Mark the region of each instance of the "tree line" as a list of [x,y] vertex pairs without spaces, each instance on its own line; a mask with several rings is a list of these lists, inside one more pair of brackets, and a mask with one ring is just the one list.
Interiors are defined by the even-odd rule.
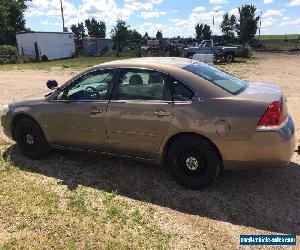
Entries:
[[[242,44],[249,43],[255,36],[258,28],[258,24],[261,17],[256,15],[256,10],[257,10],[255,6],[251,4],[250,5],[246,4],[238,8],[239,18],[234,15],[230,15],[228,12],[223,15],[223,19],[220,27],[223,37],[226,42],[230,42],[234,41],[236,34],[237,34],[239,40]],[[210,26],[206,24],[198,24],[195,26],[196,36],[196,40],[204,40],[211,39],[212,35],[212,31]]]
[[[244,44],[247,43],[254,38],[258,27],[260,16],[256,16],[256,7],[251,4],[247,4],[238,8],[239,17],[227,13],[223,16],[223,20],[220,26],[224,40],[230,42],[234,40],[237,36],[240,42]],[[15,33],[29,30],[25,25],[24,11],[27,9],[26,2],[31,0],[1,0],[0,5],[0,44],[16,45]],[[139,44],[143,43],[150,38],[147,32],[142,36],[137,30],[133,29],[122,20],[118,20],[113,28],[110,32],[111,37],[115,42],[119,51],[123,42],[139,43]],[[86,36],[101,38],[105,38],[107,35],[107,29],[104,21],[98,21],[94,18],[71,25],[71,30],[74,34],[75,39],[82,42],[82,38]],[[207,24],[199,23],[195,26],[196,40],[210,39],[212,36],[212,32],[211,27]],[[156,39],[163,42],[163,34],[161,30],[158,30],[156,34]]]

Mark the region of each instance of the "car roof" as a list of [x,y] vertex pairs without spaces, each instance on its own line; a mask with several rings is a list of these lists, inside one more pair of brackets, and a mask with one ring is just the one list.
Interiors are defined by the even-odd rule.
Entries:
[[161,66],[170,66],[178,68],[183,68],[194,63],[198,62],[198,61],[190,59],[177,57],[142,57],[140,58],[135,58],[119,60],[108,62],[98,65],[96,66],[119,66],[123,67],[137,65],[140,67],[156,66],[160,65]]

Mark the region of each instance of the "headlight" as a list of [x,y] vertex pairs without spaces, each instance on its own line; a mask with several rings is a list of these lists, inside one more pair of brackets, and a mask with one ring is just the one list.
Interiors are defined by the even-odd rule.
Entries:
[[5,115],[9,112],[9,108],[10,108],[8,104],[4,104],[6,105],[3,105],[2,111],[3,115]]

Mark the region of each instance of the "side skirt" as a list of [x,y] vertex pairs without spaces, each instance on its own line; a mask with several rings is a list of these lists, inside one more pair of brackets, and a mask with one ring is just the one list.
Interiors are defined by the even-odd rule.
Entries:
[[66,150],[78,152],[85,152],[101,154],[103,155],[115,157],[119,157],[133,159],[138,160],[151,162],[154,161],[155,163],[155,159],[135,156],[114,153],[102,151],[90,149],[81,148],[70,146],[66,146],[54,144],[55,145],[51,145],[53,148],[61,150]]

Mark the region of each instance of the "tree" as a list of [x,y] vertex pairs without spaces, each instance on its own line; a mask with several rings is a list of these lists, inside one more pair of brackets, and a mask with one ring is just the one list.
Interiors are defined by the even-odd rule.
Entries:
[[163,35],[161,30],[158,30],[156,34],[156,39],[160,41],[163,39]]
[[144,39],[148,40],[149,38],[148,32],[145,32],[144,37],[143,35],[143,39]]
[[211,39],[212,33],[211,27],[209,25],[205,24],[203,28],[203,39],[207,40],[210,39]]
[[16,36],[15,36],[17,32],[27,31],[30,29],[26,29],[25,24],[24,13],[27,8],[26,3],[25,5],[26,0],[1,0],[0,3],[0,44],[2,44],[15,45],[16,43]]
[[236,28],[236,17],[233,15],[229,15],[229,13],[225,13],[223,17],[223,20],[220,26],[222,33],[223,33],[226,40],[229,41],[233,39],[235,34],[234,32]]
[[117,47],[117,55],[119,58],[119,52],[121,51],[121,47],[123,43],[127,40],[128,34],[128,26],[125,21],[121,20],[117,20],[116,24],[112,30],[111,31],[111,36],[115,43],[116,43]]
[[212,32],[210,26],[206,24],[201,24],[203,23],[199,24],[199,22],[195,27],[196,34],[196,38],[198,41],[201,40],[205,39],[206,40],[211,39]]
[[85,28],[83,23],[82,22],[80,23],[71,25],[71,30],[74,35],[74,37],[76,41],[80,41],[86,36],[85,32]]
[[239,22],[237,25],[237,33],[239,37],[240,41],[240,42],[244,44],[248,42],[253,38],[254,38],[258,28],[258,23],[260,19],[260,17],[255,15],[256,9],[255,5],[250,4],[252,5],[244,5],[240,8],[241,7],[238,8],[240,17],[239,18]]
[[128,33],[128,40],[133,43],[140,43],[141,39],[142,39],[142,35],[137,31],[134,28],[133,30],[129,30]]
[[106,36],[106,26],[105,22],[101,21],[99,22],[93,18],[91,19],[86,19],[85,21],[85,25],[87,29],[88,33],[88,34],[90,37],[105,38]]
[[196,35],[196,39],[199,40],[197,41],[202,40],[203,32],[203,24],[199,24],[199,22],[195,27]]

